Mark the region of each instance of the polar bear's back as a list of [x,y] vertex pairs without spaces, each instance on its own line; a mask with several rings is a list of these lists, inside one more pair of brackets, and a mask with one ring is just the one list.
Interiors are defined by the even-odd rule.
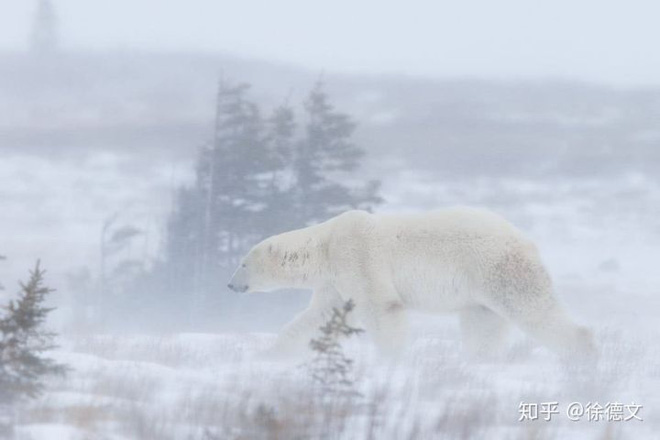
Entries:
[[484,282],[501,261],[513,254],[531,262],[538,262],[539,258],[535,246],[517,228],[500,216],[487,210],[462,207],[457,207],[418,214],[371,214],[356,212],[344,214],[342,230],[352,229],[349,225],[357,225],[358,235],[353,235],[353,241],[358,237],[363,246],[362,251],[366,258],[387,273],[393,274],[395,285],[408,304],[443,310],[462,308],[470,298],[469,290],[481,290]]
[[[370,245],[381,243],[385,247],[393,244],[393,249],[403,246],[410,240],[425,240],[430,247],[435,247],[434,243],[441,242],[448,246],[452,241],[458,245],[481,240],[504,240],[508,242],[516,242],[533,247],[532,242],[526,238],[522,232],[501,216],[488,210],[468,207],[455,207],[445,209],[413,214],[370,214],[364,211],[349,211],[333,219],[335,233],[348,233],[352,235],[357,231],[360,235],[365,234],[377,242]],[[417,250],[420,243],[414,243]]]
[[388,236],[392,235],[398,239],[419,237],[432,240],[448,240],[457,241],[481,239],[488,239],[497,237],[512,240],[517,240],[531,244],[522,232],[501,216],[485,209],[465,207],[455,207],[446,209],[431,211],[426,213],[410,214],[365,214],[380,235]]

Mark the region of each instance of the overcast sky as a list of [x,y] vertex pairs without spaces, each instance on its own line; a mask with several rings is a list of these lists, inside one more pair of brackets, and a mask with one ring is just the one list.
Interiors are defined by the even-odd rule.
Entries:
[[[451,0],[412,0],[402,1],[380,0],[116,0],[53,0],[60,17],[63,42],[70,48],[107,47],[229,51],[237,54],[294,63],[312,68],[333,71],[401,73],[431,76],[565,77],[626,85],[660,85],[660,0]],[[25,49],[35,0],[0,0],[0,48]]]

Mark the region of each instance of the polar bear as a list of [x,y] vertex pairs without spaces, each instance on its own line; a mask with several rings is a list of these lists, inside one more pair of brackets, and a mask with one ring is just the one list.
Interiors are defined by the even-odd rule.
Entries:
[[228,284],[229,289],[240,292],[267,291],[286,287],[313,289],[310,305],[281,331],[274,349],[276,353],[291,354],[303,350],[335,307],[350,299],[355,303],[354,316],[383,352],[396,355],[404,346],[407,332],[407,311],[411,309],[435,313],[458,312],[466,349],[474,355],[492,355],[499,350],[511,322],[542,343],[559,352],[585,353],[594,351],[591,331],[572,322],[554,295],[550,278],[541,261],[535,245],[511,224],[496,214],[480,209],[459,207],[420,214],[386,215],[351,210],[323,223],[267,238],[250,250]]

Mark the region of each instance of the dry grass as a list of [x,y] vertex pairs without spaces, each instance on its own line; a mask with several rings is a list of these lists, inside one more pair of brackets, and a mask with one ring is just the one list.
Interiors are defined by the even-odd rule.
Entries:
[[614,358],[592,371],[562,366],[551,356],[528,350],[500,363],[472,364],[460,355],[457,342],[434,338],[418,340],[408,355],[408,361],[395,365],[380,365],[372,352],[359,345],[349,347],[348,354],[356,360],[357,385],[362,396],[329,396],[320,394],[301,367],[252,360],[251,355],[269,341],[260,337],[238,338],[194,335],[169,337],[92,337],[71,341],[67,361],[77,367],[67,378],[53,380],[49,393],[20,412],[19,425],[62,424],[76,428],[80,438],[100,439],[111,438],[174,440],[202,440],[379,439],[474,439],[551,440],[575,432],[582,438],[616,440],[636,425],[574,424],[565,420],[532,423],[518,422],[518,403],[522,400],[560,400],[565,403],[594,396],[592,386],[603,379],[610,382],[595,391],[608,396],[630,383],[616,375],[642,362],[636,349],[628,347],[623,339],[605,332],[601,336],[605,343],[604,356]]

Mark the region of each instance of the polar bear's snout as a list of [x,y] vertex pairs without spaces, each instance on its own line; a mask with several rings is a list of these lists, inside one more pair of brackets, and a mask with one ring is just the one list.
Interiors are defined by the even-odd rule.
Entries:
[[227,285],[229,289],[233,290],[233,291],[242,293],[247,291],[249,287],[248,282],[248,277],[247,271],[245,267],[239,267],[234,274]]
[[247,291],[248,290],[248,286],[236,286],[230,282],[228,285],[228,287],[232,290],[236,292],[243,293]]

